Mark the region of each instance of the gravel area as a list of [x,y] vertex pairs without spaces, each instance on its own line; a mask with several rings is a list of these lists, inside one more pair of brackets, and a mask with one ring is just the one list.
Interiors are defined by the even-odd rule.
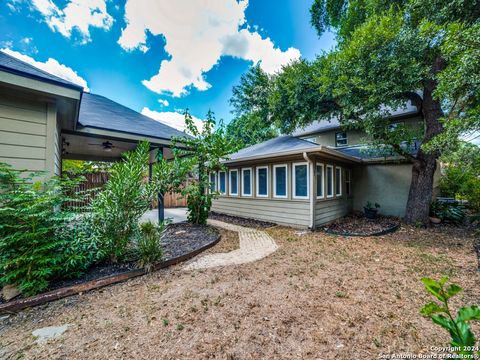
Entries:
[[[327,360],[378,359],[383,354],[402,353],[429,354],[431,346],[448,346],[449,337],[446,332],[419,314],[419,309],[433,298],[426,293],[420,280],[424,275],[437,278],[445,274],[465,289],[451,302],[455,310],[460,306],[477,303],[480,298],[480,276],[473,247],[474,235],[462,228],[447,227],[424,229],[403,226],[396,232],[385,236],[344,238],[319,232],[303,232],[279,226],[266,230],[281,248],[261,261],[235,266],[185,272],[179,265],[122,283],[27,310],[0,321],[0,348],[5,359],[153,359],[320,359]],[[59,326],[71,324],[63,335],[44,344],[36,344],[32,334],[33,330],[49,326]],[[473,323],[475,334],[480,334],[479,324]]]
[[211,219],[225,222],[240,226],[249,227],[259,229],[264,229],[276,226],[276,224],[274,223],[263,221],[227,215],[214,212],[210,212],[209,219]]
[[379,215],[376,219],[369,219],[365,217],[363,213],[354,213],[337,220],[322,228],[323,230],[334,234],[345,235],[364,236],[373,235],[390,229],[400,223],[400,219],[393,217],[388,217]]

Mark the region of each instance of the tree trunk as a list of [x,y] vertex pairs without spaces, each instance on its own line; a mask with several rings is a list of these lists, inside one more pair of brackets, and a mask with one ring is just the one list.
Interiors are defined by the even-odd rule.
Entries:
[[[440,151],[434,151],[426,154],[421,146],[414,161],[413,159],[412,177],[406,210],[405,222],[414,225],[420,224],[427,225],[429,221],[429,217],[430,205],[432,200],[434,175],[437,165],[437,161],[440,155]],[[440,103],[432,97],[437,84],[435,80],[427,80],[425,83],[421,108],[425,123],[425,134],[422,143],[426,143],[444,130],[440,119],[443,115]],[[433,73],[435,74],[443,68],[444,64],[442,59],[438,58],[433,67]]]

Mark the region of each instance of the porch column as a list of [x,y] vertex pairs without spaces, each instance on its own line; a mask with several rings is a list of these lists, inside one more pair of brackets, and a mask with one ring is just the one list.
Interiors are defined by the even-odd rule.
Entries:
[[[157,197],[158,205],[158,222],[159,224],[164,221],[165,217],[164,208],[164,194],[163,192],[159,192]],[[163,147],[158,147],[160,148],[157,148],[156,160],[158,161],[162,160],[163,156]]]

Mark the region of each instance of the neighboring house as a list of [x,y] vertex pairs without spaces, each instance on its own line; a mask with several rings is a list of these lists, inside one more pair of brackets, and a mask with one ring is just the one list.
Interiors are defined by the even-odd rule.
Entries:
[[137,112],[104,97],[84,92],[83,88],[41,70],[0,51],[0,161],[10,164],[16,169],[23,169],[35,171],[44,171],[49,175],[60,175],[62,159],[98,160],[109,161],[121,159],[121,152],[133,149],[140,140],[147,140],[152,144],[151,162],[154,162],[158,149],[168,159],[170,155],[171,137],[186,135],[182,132],[142,115]]
[[[227,214],[268,221],[280,224],[302,228],[315,228],[345,215],[353,210],[362,210],[367,201],[381,204],[380,212],[385,215],[404,216],[412,174],[412,165],[405,159],[394,154],[384,155],[365,146],[366,134],[353,130],[344,131],[336,120],[330,121],[319,121],[291,135],[279,137],[241,150],[231,155],[229,160],[224,162],[228,170],[209,174],[213,189],[217,190],[221,195],[213,202],[212,211]],[[415,107],[409,106],[401,111],[397,111],[392,114],[392,124],[403,122],[420,127],[421,119]],[[418,149],[419,143],[408,148],[414,154]]]

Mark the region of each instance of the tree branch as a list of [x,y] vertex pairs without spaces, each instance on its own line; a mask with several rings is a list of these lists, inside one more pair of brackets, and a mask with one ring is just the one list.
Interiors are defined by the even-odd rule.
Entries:
[[423,100],[421,96],[415,92],[407,91],[409,92],[405,92],[404,95],[407,99],[411,101],[414,106],[416,106],[418,112],[422,111],[423,104]]

